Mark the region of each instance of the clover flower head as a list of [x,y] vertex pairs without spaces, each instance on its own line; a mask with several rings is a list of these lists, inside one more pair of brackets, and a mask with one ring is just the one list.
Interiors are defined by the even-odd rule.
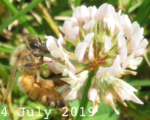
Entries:
[[[58,73],[62,73],[63,78],[62,76],[61,80],[67,81],[70,85],[67,90],[63,91],[64,98],[68,100],[75,100],[81,97],[82,93],[78,92],[85,87],[86,79],[90,71],[94,71],[95,75],[91,81],[91,87],[88,92],[88,96],[89,100],[93,102],[94,110],[93,115],[97,112],[100,101],[101,98],[106,105],[110,105],[118,115],[119,113],[115,107],[114,102],[116,100],[120,101],[124,105],[126,106],[125,100],[130,100],[136,103],[143,104],[134,94],[137,90],[131,86],[127,83],[120,79],[123,75],[130,74],[136,75],[135,70],[142,61],[143,58],[141,56],[149,42],[143,36],[144,29],[140,27],[136,21],[132,23],[127,15],[121,15],[121,9],[117,13],[113,6],[106,3],[97,8],[94,6],[87,7],[83,5],[75,8],[73,12],[72,17],[69,21],[65,21],[61,29],[64,34],[64,39],[60,36],[58,40],[50,36],[46,36],[47,40],[47,47],[52,57],[47,59],[53,59],[54,63],[49,63],[53,65],[50,67],[55,74],[55,69]],[[68,42],[72,43],[75,48],[74,52],[66,50],[63,44],[64,40]],[[85,75],[85,70],[88,71]]]

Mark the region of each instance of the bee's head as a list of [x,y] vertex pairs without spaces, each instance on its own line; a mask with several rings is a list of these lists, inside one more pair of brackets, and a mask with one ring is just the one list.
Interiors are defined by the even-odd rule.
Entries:
[[27,44],[27,45],[29,48],[30,49],[36,51],[40,51],[42,44],[41,39],[37,36],[32,35],[28,36],[26,40]]
[[30,49],[38,53],[49,53],[49,52],[46,47],[46,44],[44,43],[42,43],[41,39],[37,36],[33,35],[29,35],[26,40],[27,45],[29,48]]

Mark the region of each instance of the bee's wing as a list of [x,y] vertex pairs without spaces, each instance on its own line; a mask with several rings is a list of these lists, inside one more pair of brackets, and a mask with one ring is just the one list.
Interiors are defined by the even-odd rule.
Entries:
[[17,69],[18,64],[20,60],[21,59],[18,59],[11,74],[7,87],[6,92],[5,90],[4,94],[3,103],[10,92],[11,92],[14,86],[15,81],[14,77]]

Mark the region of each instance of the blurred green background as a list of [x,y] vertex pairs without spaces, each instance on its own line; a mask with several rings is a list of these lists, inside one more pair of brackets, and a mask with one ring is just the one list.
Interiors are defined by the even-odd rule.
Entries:
[[[3,96],[2,93],[3,89],[5,89],[9,79],[11,72],[13,68],[9,63],[10,56],[14,49],[19,45],[24,42],[25,35],[32,34],[38,35],[42,39],[44,39],[44,35],[51,35],[57,38],[60,32],[57,26],[62,26],[64,21],[70,19],[74,8],[79,5],[94,6],[94,4],[98,8],[101,4],[106,3],[112,4],[116,10],[122,9],[122,14],[128,14],[132,22],[137,21],[141,27],[144,27],[144,35],[149,41],[150,37],[150,0],[0,0],[0,63],[0,84],[5,86],[4,87],[0,86],[1,91],[0,94],[0,120],[27,120],[42,120],[46,118],[45,107],[39,103],[30,99],[28,96],[19,91],[17,86],[15,85],[11,95],[7,99],[5,103],[2,103]],[[116,115],[111,107],[104,105],[102,101],[101,102],[98,113],[92,117],[88,116],[92,114],[88,110],[93,104],[89,102],[86,112],[84,113],[86,116],[82,118],[85,120],[144,120],[150,120],[150,70],[149,65],[150,53],[149,46],[148,46],[145,53],[145,58],[142,63],[137,70],[138,74],[135,76],[125,76],[123,79],[139,90],[136,94],[144,103],[144,105],[135,104],[131,102],[127,102],[128,107],[123,107],[120,103],[116,102],[116,106],[120,113],[119,115]],[[76,118],[74,117],[62,117],[61,115],[62,111],[55,109],[50,108],[52,111],[48,118],[50,120],[71,120]],[[74,101],[76,102],[69,103],[71,108],[74,107],[78,108],[80,101]],[[17,113],[20,113],[20,108],[26,108],[25,113],[23,117],[19,117]],[[27,108],[30,110],[29,114],[31,115],[31,108],[34,112],[32,117],[27,115]],[[43,116],[38,116],[39,112],[37,107],[40,107],[40,114]],[[75,109],[71,109],[75,116],[76,114]],[[3,115],[4,112],[7,112],[7,116]],[[70,108],[67,113],[70,114],[71,110]],[[16,73],[16,78],[18,76]]]

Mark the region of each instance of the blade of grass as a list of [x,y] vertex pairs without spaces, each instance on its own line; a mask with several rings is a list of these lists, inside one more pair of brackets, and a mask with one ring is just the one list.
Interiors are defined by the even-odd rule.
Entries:
[[149,4],[150,6],[150,1],[148,0],[147,0],[143,2],[141,6],[140,6],[135,18],[136,22],[137,20],[138,22],[142,27],[149,19],[147,18],[149,17],[150,9]]
[[16,37],[19,30],[19,26],[17,26],[15,30],[11,44],[14,46],[15,44]]
[[33,27],[28,23],[26,18],[22,16],[25,14],[33,8],[39,3],[43,1],[44,0],[35,0],[31,2],[28,6],[19,12],[18,11],[8,0],[2,0],[2,1],[7,7],[14,15],[13,17],[8,20],[2,25],[0,27],[0,33],[4,28],[8,27],[8,25],[14,21],[14,20],[19,19],[19,20],[28,30],[31,34],[37,34]]
[[43,5],[41,3],[37,5],[39,6],[38,7],[42,13],[45,19],[49,25],[58,37],[59,37],[60,32],[58,28],[50,15],[47,10],[48,9],[45,9]]
[[1,46],[0,51],[1,52],[3,52],[6,53],[10,54],[14,51],[12,49],[2,48]]
[[82,100],[81,100],[80,104],[77,115],[76,120],[80,120],[83,118],[80,116],[82,113],[82,109],[79,108],[83,107],[84,109],[84,113],[85,111],[87,106],[88,100],[87,96],[89,88],[90,88],[91,84],[91,79],[93,78],[94,74],[94,73],[92,70],[89,74],[88,79],[87,77],[87,82],[85,88],[83,92]]
[[11,45],[1,42],[0,43],[0,47],[2,47],[10,49],[14,49],[15,48]]
[[128,14],[132,12],[139,7],[140,7],[143,2],[144,1],[140,1],[138,2],[132,6],[128,9]]
[[150,86],[150,80],[136,80],[130,81],[132,80],[126,82],[130,83],[129,84],[135,87],[146,86]]

